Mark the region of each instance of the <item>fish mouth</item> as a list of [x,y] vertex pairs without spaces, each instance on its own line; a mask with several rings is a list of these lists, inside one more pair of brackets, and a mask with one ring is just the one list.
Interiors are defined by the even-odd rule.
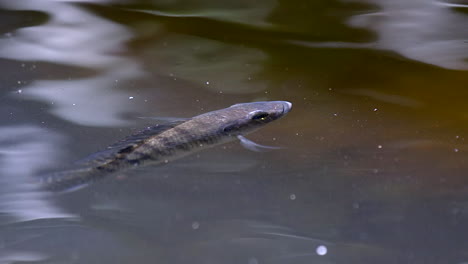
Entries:
[[285,114],[289,112],[292,108],[292,103],[291,103],[287,101],[282,101],[283,108],[283,112],[281,113]]

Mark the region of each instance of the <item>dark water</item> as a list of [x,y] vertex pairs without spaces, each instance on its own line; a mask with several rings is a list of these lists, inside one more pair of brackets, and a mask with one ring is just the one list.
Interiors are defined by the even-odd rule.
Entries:
[[[159,1],[91,0],[82,2],[43,0],[1,1],[0,6],[0,90],[0,263],[361,263],[468,263],[468,2],[407,0],[319,1]],[[279,146],[284,149],[263,153],[250,152],[233,143],[211,149],[161,167],[139,169],[79,191],[59,196],[42,192],[33,181],[43,171],[58,170],[146,125],[149,121],[138,117],[188,117],[238,103],[259,100],[288,100],[294,104],[288,116],[248,137],[258,143]]]

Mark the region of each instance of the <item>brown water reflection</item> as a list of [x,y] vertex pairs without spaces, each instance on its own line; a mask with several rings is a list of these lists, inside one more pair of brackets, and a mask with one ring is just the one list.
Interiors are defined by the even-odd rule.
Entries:
[[[214,1],[88,1],[81,3],[42,0],[21,2],[1,1],[0,19],[6,21],[0,30],[0,63],[5,74],[0,77],[2,122],[0,182],[10,189],[0,188],[3,201],[0,210],[5,217],[0,228],[0,262],[31,261],[62,261],[80,263],[118,262],[123,263],[157,261],[166,263],[462,263],[467,261],[466,246],[468,148],[466,143],[468,114],[466,22],[466,5],[459,3],[417,1],[288,1],[244,1],[233,3]],[[43,169],[53,170],[102,148],[143,125],[138,116],[189,116],[241,102],[278,99],[292,101],[295,109],[285,118],[249,137],[262,144],[283,146],[283,150],[264,153],[251,153],[234,144],[206,151],[160,168],[148,168],[125,175],[127,179],[110,181],[73,193],[53,198],[41,192],[32,205],[14,208],[12,189],[28,202],[35,187],[23,183]],[[326,255],[320,255],[317,250],[321,245],[327,248]],[[71,214],[79,216],[81,220],[67,219]],[[19,171],[20,164],[30,164]]]

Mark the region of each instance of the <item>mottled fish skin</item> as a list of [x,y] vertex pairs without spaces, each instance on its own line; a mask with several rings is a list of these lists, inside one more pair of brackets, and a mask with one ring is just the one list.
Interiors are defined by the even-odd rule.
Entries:
[[[196,116],[186,121],[180,121],[167,126],[163,125],[153,127],[139,134],[134,135],[102,152],[103,156],[92,160],[77,170],[61,172],[45,178],[44,187],[49,190],[60,192],[74,190],[105,177],[113,173],[132,167],[146,165],[163,164],[206,148],[236,140],[236,136],[248,134],[265,125],[282,117],[291,110],[292,104],[285,101],[267,101],[259,102],[235,104],[227,108],[210,112]],[[131,137],[139,139],[131,141]]]

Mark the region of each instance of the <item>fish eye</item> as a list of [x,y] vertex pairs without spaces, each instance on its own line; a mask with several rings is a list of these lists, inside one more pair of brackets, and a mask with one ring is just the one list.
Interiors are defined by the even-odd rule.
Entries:
[[253,115],[251,119],[254,120],[264,121],[265,120],[268,118],[269,114],[264,112],[259,112],[261,113],[258,113],[254,115]]

